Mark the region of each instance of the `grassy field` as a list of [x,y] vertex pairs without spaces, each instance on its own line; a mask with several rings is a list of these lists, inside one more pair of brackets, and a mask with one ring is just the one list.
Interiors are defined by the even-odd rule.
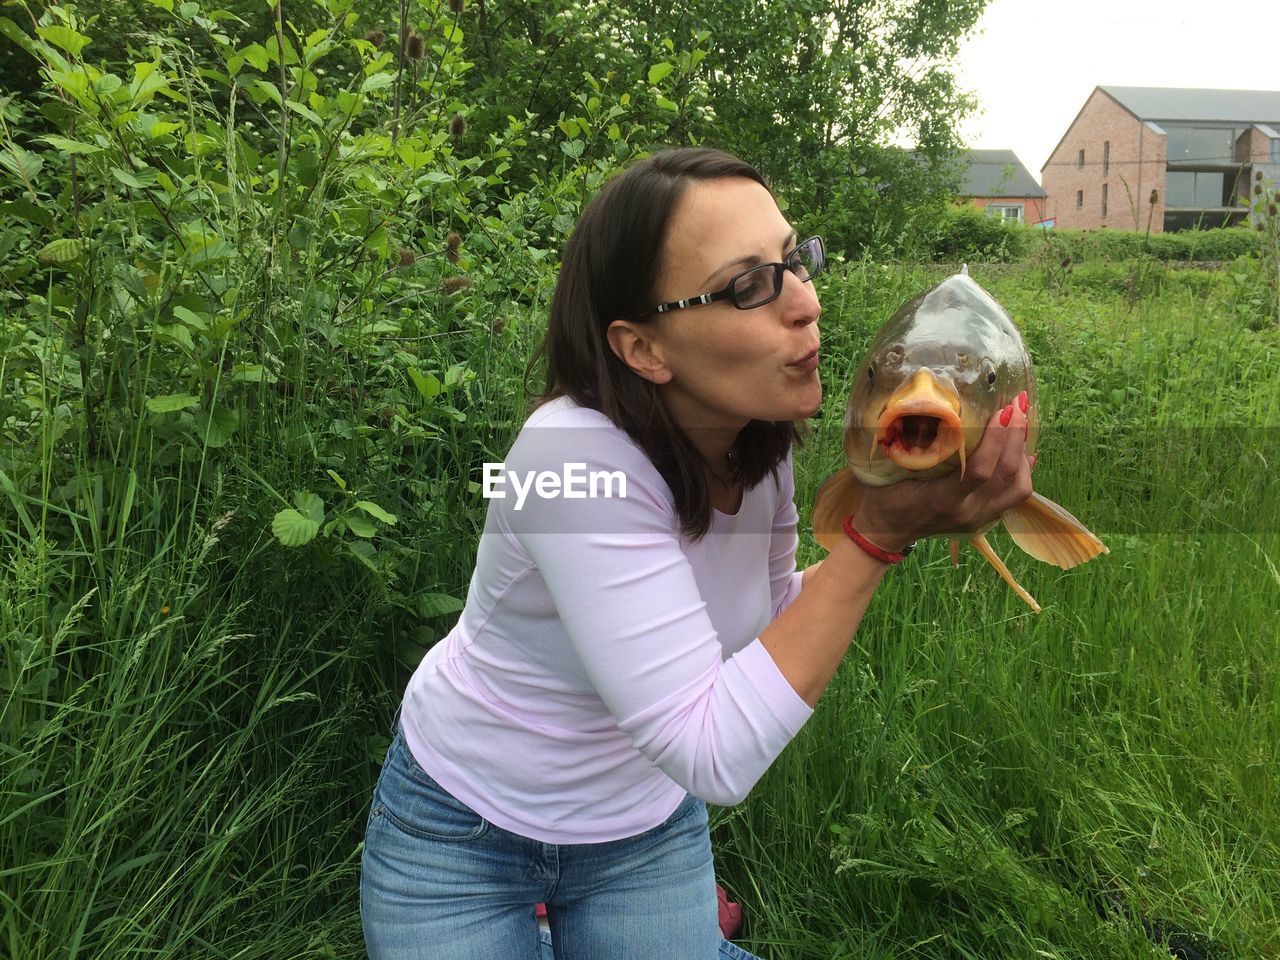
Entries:
[[[1254,332],[1238,319],[1225,277],[1135,263],[1081,275],[1025,267],[971,272],[1013,313],[1034,355],[1044,415],[1036,488],[1076,514],[1106,541],[1112,553],[1067,573],[1033,561],[999,531],[991,542],[1045,610],[1034,616],[972,550],[954,570],[942,541],[928,542],[885,580],[842,670],[810,724],[743,806],[714,821],[725,881],[746,904],[751,945],[767,957],[1168,957],[1151,939],[1224,957],[1280,957],[1280,630],[1280,488],[1271,473],[1280,463],[1280,352],[1276,331]],[[826,405],[811,445],[796,462],[801,511],[838,458],[844,385],[885,309],[948,271],[863,268],[827,290]]]
[[[991,542],[1045,610],[1034,617],[972,551],[953,570],[944,543],[927,542],[885,580],[841,673],[808,726],[739,808],[715,811],[714,834],[722,879],[747,912],[746,944],[770,960],[857,957],[1162,957],[1152,935],[1193,935],[1222,957],[1280,957],[1280,675],[1276,641],[1280,588],[1280,331],[1260,320],[1236,275],[1139,262],[973,267],[971,273],[1013,312],[1034,354],[1044,414],[1037,489],[1067,507],[1104,539],[1112,553],[1069,573],[1034,562],[997,532]],[[448,337],[386,327],[341,334],[398,341],[374,362],[306,328],[267,331],[298,357],[294,393],[251,381],[236,430],[215,446],[208,417],[193,448],[184,413],[143,411],[142,397],[162,393],[134,366],[110,374],[127,399],[111,467],[83,443],[67,445],[76,396],[53,339],[9,331],[0,379],[47,350],[29,447],[0,455],[0,952],[16,958],[359,956],[358,845],[391,714],[415,660],[451,623],[466,588],[484,501],[467,485],[480,461],[497,459],[519,421],[517,377],[540,324],[544,289],[512,314],[495,299],[482,313],[442,304]],[[820,482],[838,465],[844,391],[867,339],[897,305],[949,270],[848,263],[823,282],[825,407],[796,466],[802,519]],[[293,550],[273,538],[270,521],[299,486],[322,494],[328,532]],[[356,499],[375,501],[399,519],[365,538]],[[428,358],[440,376],[430,391],[395,371]],[[820,554],[805,534],[801,561]]]

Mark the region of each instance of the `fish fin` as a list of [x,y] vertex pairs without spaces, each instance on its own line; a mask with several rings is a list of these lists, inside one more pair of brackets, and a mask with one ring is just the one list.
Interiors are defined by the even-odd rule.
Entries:
[[959,567],[960,549],[960,540],[950,540],[950,556],[953,567]]
[[1013,577],[1004,564],[987,542],[985,536],[981,534],[969,540],[974,546],[1012,588],[1018,596],[1026,602],[1036,614],[1041,613],[1041,608],[1035,600]]
[[862,495],[862,485],[850,469],[843,469],[832,476],[821,487],[817,495],[811,517],[811,523],[815,538],[826,551],[831,551],[843,535],[843,518],[857,511]]
[[1002,521],[1016,544],[1024,551],[1036,559],[1067,569],[1109,552],[1108,548],[1076,518],[1058,504],[1034,492],[1029,499],[1002,513]]

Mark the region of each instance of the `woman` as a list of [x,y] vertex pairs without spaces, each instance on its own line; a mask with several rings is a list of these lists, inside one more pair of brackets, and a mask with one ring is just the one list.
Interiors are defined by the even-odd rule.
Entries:
[[503,464],[507,483],[491,501],[465,608],[455,629],[427,654],[408,685],[368,820],[360,904],[372,960],[426,957],[466,960],[536,957],[540,945],[533,905],[545,903],[557,958],[689,958],[745,955],[720,939],[705,803],[737,804],[805,722],[844,654],[875,588],[903,547],[934,532],[976,530],[1031,493],[1021,409],[993,419],[965,474],[868,491],[851,523],[857,533],[804,572],[794,570],[797,528],[790,457],[797,425],[820,408],[818,299],[811,280],[824,266],[821,240],[799,238],[753,167],[720,151],[698,148],[666,151],[638,162],[608,183],[587,207],[566,248],[546,334],[547,388]]

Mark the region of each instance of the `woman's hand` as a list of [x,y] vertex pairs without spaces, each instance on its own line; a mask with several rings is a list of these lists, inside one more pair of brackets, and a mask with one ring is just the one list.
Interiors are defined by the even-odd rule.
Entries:
[[885,550],[899,551],[908,544],[928,536],[978,533],[994,523],[1002,512],[1025,500],[1032,493],[1031,470],[1033,459],[1025,455],[1027,416],[1015,402],[1007,426],[1000,424],[1002,411],[998,411],[987,424],[982,440],[968,460],[963,480],[958,470],[943,477],[921,481],[908,479],[885,487],[865,489],[852,526]]

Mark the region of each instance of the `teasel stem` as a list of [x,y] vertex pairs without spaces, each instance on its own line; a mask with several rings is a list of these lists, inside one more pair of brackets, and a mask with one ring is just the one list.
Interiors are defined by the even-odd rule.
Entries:
[[399,9],[399,18],[397,64],[397,70],[394,97],[393,116],[393,125],[391,139],[393,146],[398,136],[401,102],[401,90],[407,38],[407,0],[400,0]]
[[286,160],[287,130],[289,119],[289,112],[286,107],[286,102],[289,95],[285,62],[283,24],[282,0],[276,0],[274,7],[274,21],[279,67],[279,85],[281,100],[281,117],[279,127],[278,150],[278,172],[277,193],[278,199],[283,196]]

